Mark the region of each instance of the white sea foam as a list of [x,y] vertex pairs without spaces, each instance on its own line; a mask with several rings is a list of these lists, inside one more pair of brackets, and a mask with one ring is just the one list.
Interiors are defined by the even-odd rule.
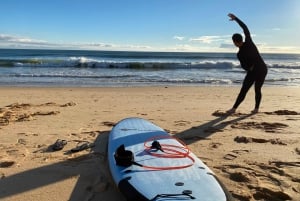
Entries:
[[[230,85],[241,84],[245,74],[244,70],[240,66],[235,54],[215,53],[171,53],[127,52],[76,51],[52,50],[0,50],[0,85],[7,84],[13,85],[18,84],[22,85],[27,84],[37,85],[41,84],[52,85],[67,85],[94,86],[127,85],[158,85],[162,84],[185,85]],[[277,55],[267,54],[263,56],[269,68],[266,84],[273,85],[295,85],[300,86],[300,55]]]

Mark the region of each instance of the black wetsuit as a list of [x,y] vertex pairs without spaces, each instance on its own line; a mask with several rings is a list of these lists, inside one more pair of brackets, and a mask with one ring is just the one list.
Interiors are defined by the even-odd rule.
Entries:
[[249,31],[246,25],[239,19],[235,17],[235,20],[240,26],[243,30],[245,35],[245,40],[243,44],[239,49],[237,56],[240,62],[242,68],[247,71],[247,73],[244,79],[242,87],[240,92],[233,107],[233,108],[237,108],[244,99],[247,93],[251,86],[255,83],[255,108],[258,109],[260,104],[262,95],[261,93],[261,89],[266,77],[267,73],[267,67],[261,56],[258,51],[257,48],[253,42]]

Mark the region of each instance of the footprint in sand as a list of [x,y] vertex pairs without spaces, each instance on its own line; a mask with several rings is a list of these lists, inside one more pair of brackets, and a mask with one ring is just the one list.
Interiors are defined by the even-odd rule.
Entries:
[[209,145],[210,148],[215,148],[213,149],[218,148],[220,148],[218,147],[224,144],[216,142],[211,142]]
[[266,132],[271,132],[273,133],[283,128],[285,128],[289,126],[287,125],[282,123],[278,123],[258,122],[239,122],[232,125],[231,124],[231,128],[243,129],[247,130],[254,129],[260,129],[265,131]]
[[300,120],[299,117],[300,113],[295,111],[283,110],[276,110],[278,111],[270,112],[265,112],[265,114],[270,115],[279,115],[284,116],[282,115],[289,116],[293,116],[293,118],[288,118],[285,120],[295,121]]
[[283,200],[283,201],[287,200],[291,200],[291,197],[287,194],[286,193],[279,190],[274,190],[270,188],[266,187],[254,187],[253,190],[254,188],[256,192],[253,195],[253,196],[255,199],[256,200]]
[[233,160],[238,157],[237,156],[237,155],[230,153],[228,154],[226,154],[223,158],[227,160]]
[[250,174],[248,174],[245,172],[234,172],[230,174],[229,178],[234,181],[239,182],[249,182],[251,179],[249,175]]
[[60,111],[39,111],[33,112],[27,110],[37,107],[53,106],[62,107],[73,106],[77,104],[71,102],[61,105],[54,103],[47,103],[38,105],[23,103],[15,103],[8,105],[4,108],[0,108],[0,126],[5,126],[9,125],[10,122],[18,122],[29,121],[34,120],[35,115],[36,116],[55,115],[60,113]]
[[0,162],[0,168],[8,168],[14,165],[16,163],[13,161],[2,161],[4,162]]
[[27,140],[22,138],[18,139],[17,143],[19,144],[26,145],[27,144]]
[[102,122],[102,125],[106,126],[111,127],[115,126],[116,123],[107,121],[103,121],[105,122]]
[[9,124],[9,120],[5,117],[0,117],[0,126],[7,126]]
[[68,102],[68,103],[60,105],[58,106],[63,107],[76,106],[76,103],[72,102]]
[[34,116],[41,115],[39,116],[50,115],[55,115],[61,113],[58,111],[40,111],[33,113],[30,115]]
[[23,103],[19,104],[21,103],[12,103],[14,104],[7,105],[6,108],[8,108],[12,110],[25,109],[27,109],[33,106],[32,104]]
[[233,153],[229,153],[224,156],[224,159],[229,160],[233,160],[239,156],[240,155],[245,154],[250,152],[250,150],[232,150],[231,152]]
[[228,113],[220,111],[221,110],[217,110],[211,114],[214,116],[219,117],[224,116],[228,116]]
[[219,110],[217,110],[211,114],[213,115],[212,116],[220,117],[233,116],[237,116],[246,115],[248,114],[240,113],[239,112],[233,113],[231,114],[227,112],[223,112]]
[[3,156],[9,156],[9,158],[13,158],[15,159],[22,158],[26,157],[29,153],[28,149],[24,146],[22,145],[24,144],[19,144],[19,141],[18,144],[15,145],[11,147],[2,147],[4,148],[0,151],[4,151],[4,152],[0,154]]
[[[251,162],[246,164],[233,164],[223,165],[215,168],[220,169],[224,173],[228,175],[229,179],[235,182],[237,181],[243,190],[235,189],[231,192],[233,196],[239,200],[243,200],[247,201],[254,200],[282,200],[280,201],[289,200],[293,200],[289,193],[290,187],[295,188],[291,186],[295,184],[291,183],[287,187],[283,181],[282,183],[282,177],[286,176],[284,171],[272,165],[268,165],[254,162]],[[292,177],[287,179],[292,180]]]
[[268,143],[280,145],[287,145],[287,143],[285,143],[278,138],[274,139],[269,139],[257,138],[241,136],[238,136],[234,138],[234,141],[238,143]]
[[276,165],[275,166],[280,168],[285,167],[300,167],[300,162],[290,162],[276,161],[271,161],[268,163],[272,164]]
[[80,136],[81,135],[82,137],[82,134],[87,135],[91,137],[95,137],[99,135],[101,132],[99,131],[84,131],[86,132],[81,132]]
[[276,110],[278,111],[270,112],[265,112],[265,114],[272,115],[300,115],[300,113],[295,111],[283,110]]
[[191,124],[191,122],[182,120],[178,120],[180,121],[175,121],[174,120],[175,126],[185,126]]

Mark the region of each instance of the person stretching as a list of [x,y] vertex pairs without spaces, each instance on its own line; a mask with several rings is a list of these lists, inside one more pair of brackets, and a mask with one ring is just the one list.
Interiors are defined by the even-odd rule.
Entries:
[[243,43],[243,39],[242,34],[236,33],[232,35],[232,39],[235,46],[239,48],[237,55],[238,60],[239,59],[241,67],[247,72],[243,82],[242,87],[233,106],[227,113],[234,113],[238,107],[242,102],[245,98],[248,91],[254,83],[255,95],[255,107],[252,113],[256,113],[258,112],[262,96],[261,89],[264,83],[267,72],[267,67],[264,61],[258,51],[257,47],[253,42],[251,37],[250,32],[246,25],[237,17],[234,14],[230,13],[228,15],[231,21],[236,21],[243,30],[245,36],[245,40]]

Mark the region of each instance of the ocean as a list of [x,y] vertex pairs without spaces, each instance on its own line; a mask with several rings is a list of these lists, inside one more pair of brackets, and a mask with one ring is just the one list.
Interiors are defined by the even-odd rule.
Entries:
[[[21,49],[0,49],[0,86],[56,86],[79,87],[100,87],[131,86],[222,86],[242,85],[241,84],[245,75],[244,71],[240,66],[235,53],[200,53],[166,52],[142,52],[108,51],[68,50],[43,50]],[[268,67],[268,74],[264,85],[289,86],[300,86],[300,54],[261,54]]]

